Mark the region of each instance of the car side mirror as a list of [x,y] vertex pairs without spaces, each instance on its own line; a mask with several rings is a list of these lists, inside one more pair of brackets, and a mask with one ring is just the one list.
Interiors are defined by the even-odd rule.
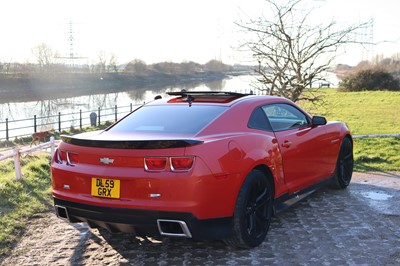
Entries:
[[322,116],[313,116],[312,119],[312,125],[314,126],[325,125],[327,122],[326,118]]

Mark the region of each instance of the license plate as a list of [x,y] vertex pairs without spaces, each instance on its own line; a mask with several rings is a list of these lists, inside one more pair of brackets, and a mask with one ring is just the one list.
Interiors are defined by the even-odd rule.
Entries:
[[110,198],[120,198],[120,180],[110,179],[96,178],[92,178],[91,194],[92,196]]

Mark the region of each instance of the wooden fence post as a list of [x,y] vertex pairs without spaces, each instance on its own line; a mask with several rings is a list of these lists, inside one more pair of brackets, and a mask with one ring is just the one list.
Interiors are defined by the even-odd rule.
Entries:
[[20,160],[20,153],[19,151],[20,149],[17,145],[14,149],[14,167],[16,175],[16,178],[18,181],[22,179],[22,174]]

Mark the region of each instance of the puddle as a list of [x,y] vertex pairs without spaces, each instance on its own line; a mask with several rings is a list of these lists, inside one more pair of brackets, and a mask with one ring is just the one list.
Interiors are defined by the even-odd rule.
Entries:
[[397,196],[387,193],[380,191],[364,191],[356,193],[358,194],[363,198],[365,199],[366,204],[367,204],[377,212],[382,214],[391,215],[400,215],[400,209],[393,199],[397,198]]
[[387,194],[380,192],[376,192],[370,191],[368,192],[361,192],[361,195],[369,199],[375,200],[378,201],[384,201],[389,199],[393,197],[392,195]]

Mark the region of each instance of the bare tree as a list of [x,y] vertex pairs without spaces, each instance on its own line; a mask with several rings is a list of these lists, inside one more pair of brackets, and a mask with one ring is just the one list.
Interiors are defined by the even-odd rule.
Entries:
[[32,52],[36,58],[38,64],[40,68],[45,70],[48,71],[51,69],[51,66],[54,62],[54,54],[51,48],[51,47],[44,43],[42,43],[37,46],[33,48],[32,47]]
[[113,72],[117,73],[118,72],[117,63],[117,57],[113,52],[110,56],[109,62],[107,67],[108,71],[109,72]]
[[98,72],[102,73],[106,72],[107,58],[107,53],[103,50],[99,52],[98,56],[98,60],[99,60],[97,64],[97,68]]
[[337,49],[346,44],[357,42],[355,34],[360,30],[368,26],[370,22],[365,22],[343,28],[338,27],[337,23],[333,20],[325,24],[314,25],[308,23],[311,13],[316,10],[312,8],[305,9],[305,0],[265,0],[268,8],[273,12],[273,16],[261,17],[236,24],[253,36],[252,40],[248,40],[242,45],[243,49],[249,50],[258,63],[256,71],[260,76],[258,80],[262,86],[257,88],[264,91],[270,95],[279,95],[295,101],[304,99],[312,101],[317,100],[317,96],[302,96],[303,91],[314,82],[321,82],[325,80],[324,75],[331,66],[336,56]]
[[117,73],[118,72],[117,63],[117,58],[115,54],[114,53],[108,54],[106,51],[102,50],[98,53],[98,61],[95,66],[96,67],[92,66],[92,71],[95,70],[95,71],[100,73],[104,73],[108,72],[109,73],[113,72]]

